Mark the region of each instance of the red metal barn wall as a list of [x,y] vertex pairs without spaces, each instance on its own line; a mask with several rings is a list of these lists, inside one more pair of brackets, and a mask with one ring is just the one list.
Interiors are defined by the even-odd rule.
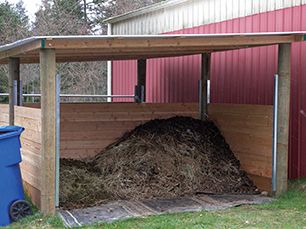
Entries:
[[[272,46],[216,53],[212,55],[211,84],[211,103],[217,103],[273,104],[273,77],[277,69],[277,46]],[[196,102],[198,98],[197,84],[200,77],[200,56],[195,56],[171,58],[152,59],[148,61],[147,76],[147,101],[168,103],[175,102]],[[298,42],[293,44],[292,53],[292,75],[290,137],[289,178],[306,177],[306,54],[306,42]],[[230,33],[263,32],[296,31],[302,30],[306,31],[306,5],[294,7],[235,19],[172,32],[173,34],[204,33]],[[113,94],[133,94],[136,81],[136,61],[114,61],[113,66]]]

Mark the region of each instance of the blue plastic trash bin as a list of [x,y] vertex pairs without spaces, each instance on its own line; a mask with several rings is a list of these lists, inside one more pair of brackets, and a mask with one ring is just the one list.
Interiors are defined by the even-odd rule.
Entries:
[[5,226],[16,220],[17,220],[27,215],[31,214],[31,209],[28,203],[24,199],[24,193],[20,169],[19,164],[21,161],[21,157],[20,150],[21,146],[20,141],[20,136],[24,129],[24,128],[16,126],[12,126],[2,127],[0,125],[0,226]]

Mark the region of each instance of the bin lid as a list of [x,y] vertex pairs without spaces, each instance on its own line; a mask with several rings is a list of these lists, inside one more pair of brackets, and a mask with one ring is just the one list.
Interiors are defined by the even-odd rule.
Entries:
[[24,130],[24,128],[19,126],[0,126],[0,140],[3,139],[4,139],[20,135]]

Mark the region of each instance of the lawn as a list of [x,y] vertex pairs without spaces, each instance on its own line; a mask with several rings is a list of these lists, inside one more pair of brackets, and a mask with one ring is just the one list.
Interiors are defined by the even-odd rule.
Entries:
[[[297,228],[302,229],[306,229],[306,180],[299,180],[290,183],[290,188],[288,192],[284,194],[272,203],[268,204],[253,206],[242,206],[223,211],[209,212],[185,213],[154,216],[138,219],[133,219],[106,224],[100,224],[87,226],[81,228],[99,228],[112,229],[135,228],[139,229],[170,228],[185,228],[252,228],[288,228],[292,229]],[[18,223],[12,224],[9,228],[65,228],[59,217],[43,217],[40,213],[36,211],[35,215],[27,218]]]

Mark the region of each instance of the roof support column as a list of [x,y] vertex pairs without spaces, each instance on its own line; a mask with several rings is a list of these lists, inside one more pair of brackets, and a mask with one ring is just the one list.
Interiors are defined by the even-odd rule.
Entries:
[[21,95],[20,76],[20,59],[18,58],[9,58],[9,125],[14,125],[14,106],[16,105],[20,105],[21,103]]
[[41,156],[42,154],[41,163],[41,211],[45,214],[55,214],[55,192],[56,156],[56,148],[58,139],[56,138],[57,128],[56,121],[57,123],[56,106],[57,101],[56,96],[56,66],[55,49],[41,49],[40,54],[40,70],[41,92],[41,97],[42,127],[41,131],[42,141]]
[[137,60],[137,84],[135,94],[136,98],[136,102],[145,102],[146,100],[146,59],[139,59],[141,60]]
[[286,191],[287,191],[288,175],[288,152],[289,130],[289,125],[290,103],[290,79],[291,69],[290,65],[291,57],[291,44],[279,44],[278,63],[278,69],[279,81],[278,92],[279,90],[278,99],[278,110],[277,133],[277,139],[276,172],[276,195],[278,195]]
[[207,100],[208,90],[208,81],[210,78],[210,70],[211,54],[205,53],[203,55],[202,53],[201,64],[201,79],[200,84],[199,99],[200,115],[200,119],[202,120],[206,120],[208,116],[208,108],[207,104],[208,98]]

